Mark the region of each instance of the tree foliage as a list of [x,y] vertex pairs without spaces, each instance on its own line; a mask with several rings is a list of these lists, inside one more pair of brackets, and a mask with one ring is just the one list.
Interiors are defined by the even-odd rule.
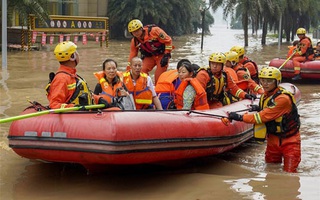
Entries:
[[[266,44],[266,39],[267,31],[272,29],[278,31],[279,34],[285,33],[287,41],[293,40],[296,31],[299,27],[303,27],[308,30],[312,27],[317,27],[320,23],[320,0],[223,0],[219,0],[219,4],[223,6],[225,16],[232,16],[232,19],[242,19],[242,26],[244,33],[245,40],[244,45],[248,47],[248,25],[251,24],[251,28],[255,31],[260,27],[262,27],[262,35],[261,44]],[[278,30],[281,19],[282,30]]]
[[[139,19],[145,24],[156,24],[162,28],[170,35],[194,34],[201,26],[201,13],[199,9],[203,0],[165,0],[161,1],[153,0],[124,0],[120,1],[116,0],[109,0],[108,5],[108,15],[110,22],[111,37],[123,37],[123,34],[127,27],[128,22],[133,19]],[[209,33],[209,27],[215,21],[209,12],[206,12],[205,29],[204,28],[205,33]]]
[[34,14],[38,19],[44,23],[49,17],[48,11],[46,10],[47,4],[47,0],[8,0],[7,3],[8,24],[8,26],[12,26],[12,22],[14,11],[19,13],[21,24],[22,25],[28,25],[27,21],[29,14]]

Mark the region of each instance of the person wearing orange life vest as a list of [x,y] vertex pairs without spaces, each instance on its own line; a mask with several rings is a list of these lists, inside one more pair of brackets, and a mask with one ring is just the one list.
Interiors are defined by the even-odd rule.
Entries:
[[[246,92],[252,94],[263,94],[264,92],[262,87],[254,82],[251,78],[248,69],[244,68],[242,64],[240,62],[239,64],[239,59],[238,54],[234,51],[230,51],[225,53],[226,57],[226,61],[224,69],[224,71],[230,75],[233,80],[237,85],[240,88]],[[226,105],[237,101],[240,99],[232,96],[228,90],[227,93],[227,98],[224,99],[224,104]]]
[[301,62],[303,62],[307,60],[313,60],[314,53],[312,43],[310,38],[306,36],[306,29],[302,28],[298,28],[296,32],[296,33],[299,38],[298,51],[297,51],[292,59],[294,67],[294,74],[295,76],[291,79],[295,81],[301,79],[301,74],[300,76],[301,70]]
[[248,94],[238,87],[231,77],[222,69],[226,61],[226,56],[222,53],[214,53],[210,55],[209,60],[209,68],[200,68],[196,76],[200,83],[207,93],[207,97],[210,108],[215,108],[223,106],[223,100],[225,96],[225,93],[228,89],[232,95],[239,98],[244,99],[254,99],[257,97],[254,95]]
[[184,62],[192,64],[191,63],[188,59],[181,59],[177,64],[176,69],[169,70],[161,74],[156,85],[155,86],[155,90],[161,102],[163,110],[164,109],[172,109],[168,106],[173,105],[174,97],[174,93],[176,89],[177,89],[181,82],[181,81],[178,76],[178,70],[177,70]]
[[257,64],[246,56],[243,54],[245,54],[245,50],[244,47],[240,46],[234,46],[229,50],[232,51],[236,51],[234,52],[238,53],[239,59],[239,64],[240,62],[243,66],[243,67],[248,69],[250,73],[251,79],[255,81],[258,85],[259,84],[258,75],[258,68]]
[[145,73],[141,72],[142,66],[142,60],[138,57],[134,57],[131,61],[130,71],[126,71],[123,75],[123,81],[127,88],[129,93],[133,95],[133,98],[135,102],[136,109],[138,110],[145,109],[149,109],[152,103],[153,103],[156,109],[159,110],[163,110],[160,102],[154,89],[154,86],[150,77]]
[[288,48],[289,49],[287,54],[287,58],[289,58],[294,52],[295,51],[296,51],[299,41],[297,40],[295,40],[290,47],[289,45]]
[[239,62],[239,57],[237,52],[233,51],[235,53],[229,53],[229,58],[226,59],[231,61],[229,62],[231,63],[226,62],[226,66],[228,65],[235,71],[237,75],[235,76],[238,78],[234,78],[235,82],[237,83],[238,87],[251,94],[263,94],[264,92],[263,87],[258,84],[251,78],[249,70],[243,66],[243,64]]
[[209,109],[209,106],[207,102],[207,97],[205,89],[202,87],[198,80],[199,79],[194,78],[195,70],[191,63],[183,62],[178,68],[179,80],[180,78],[181,82],[179,86],[175,92],[175,97],[174,102],[177,109],[198,110],[202,110]]
[[294,96],[289,92],[280,87],[279,85],[281,81],[281,73],[279,69],[274,67],[265,67],[260,71],[259,78],[265,92],[260,99],[259,105],[251,105],[252,107],[251,111],[259,111],[254,114],[249,114],[249,113],[241,115],[235,112],[229,112],[229,119],[254,124],[266,124],[267,142],[267,146],[265,156],[265,161],[268,163],[282,163],[282,158],[284,162],[283,170],[287,172],[297,172],[297,168],[301,160],[301,142],[299,129],[300,127],[300,120]]
[[82,105],[80,106],[90,105],[94,103],[105,104],[105,108],[109,107],[108,103],[98,96],[92,94],[85,80],[76,74],[76,67],[79,63],[79,55],[77,51],[77,46],[72,42],[68,41],[64,41],[59,43],[54,50],[54,54],[56,58],[59,62],[60,66],[58,70],[55,74],[51,72],[50,83],[46,86],[47,93],[47,97],[49,101],[49,106],[51,109],[66,108],[77,106]]
[[[137,19],[133,19],[128,24],[128,30],[133,36],[130,46],[130,53],[129,57],[128,62],[130,62],[132,58],[137,56],[139,49],[141,53],[141,57],[143,61],[143,65],[142,72],[146,73],[148,74],[156,65],[155,76],[155,85],[157,82],[159,77],[162,73],[166,71],[169,63],[169,59],[171,58],[172,44],[172,40],[170,36],[166,34],[166,32],[159,27],[154,25],[143,26],[142,22]],[[130,66],[130,64],[127,65]]]
[[239,58],[237,53],[233,51],[230,51],[225,53],[226,59],[225,68],[224,66],[224,71],[232,78],[234,82],[236,82],[238,81],[238,77],[236,71],[234,70],[234,66],[236,66],[239,61]]
[[[237,85],[246,92],[247,92],[251,94],[263,94],[264,92],[264,90],[262,86],[258,84],[254,81],[251,79],[250,74],[246,68],[240,68],[239,70],[238,68],[237,74],[238,78]],[[244,81],[245,83],[243,87],[241,87],[241,86]]]
[[97,78],[98,82],[95,88],[94,93],[94,94],[98,95],[102,97],[110,104],[114,104],[113,100],[118,96],[127,96],[129,95],[122,80],[122,76],[120,72],[117,71],[117,63],[115,60],[111,59],[107,59],[103,62],[102,67],[103,71],[95,72],[94,75]]

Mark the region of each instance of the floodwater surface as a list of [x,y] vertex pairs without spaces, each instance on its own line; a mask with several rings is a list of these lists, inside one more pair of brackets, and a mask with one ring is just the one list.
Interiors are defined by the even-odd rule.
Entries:
[[[71,164],[45,163],[38,161],[25,159],[15,154],[8,146],[8,134],[10,123],[0,124],[0,198],[8,200],[55,199],[111,199],[132,200],[151,199],[155,200],[166,199],[202,200],[219,199],[282,199],[286,200],[299,199],[315,200],[320,198],[320,138],[319,134],[320,124],[319,116],[320,98],[320,90],[319,83],[296,83],[302,94],[302,100],[298,106],[301,117],[302,159],[296,174],[284,173],[281,165],[266,165],[264,161],[264,153],[266,144],[258,144],[250,140],[234,150],[220,155],[197,159],[165,166],[153,165],[143,165],[110,167],[103,174],[88,174],[82,166]],[[22,110],[28,106],[28,100],[35,101],[48,105],[44,89],[48,81],[48,74],[52,71],[56,71],[59,65],[53,54],[54,46],[46,46],[40,51],[23,52],[17,51],[8,52],[8,70],[1,69],[0,82],[1,103],[0,108],[0,118],[4,118],[19,115]],[[170,68],[175,68],[177,62],[184,57],[201,66],[207,66],[209,54],[217,51],[226,52],[234,45],[243,45],[243,32],[239,30],[231,30],[224,27],[215,26],[212,30],[212,35],[204,37],[204,51],[200,51],[201,35],[193,35],[173,38],[175,48],[172,54]],[[78,51],[80,55],[80,62],[76,71],[89,83],[89,87],[93,89],[96,83],[93,72],[101,70],[101,64],[107,58],[113,58],[118,61],[119,70],[124,70],[126,65],[129,52],[129,41],[110,41],[109,47],[103,47],[92,41],[87,45],[78,44]],[[268,39],[266,47],[259,44],[261,39],[251,36],[249,42],[250,47],[246,48],[248,56],[257,62],[260,67],[266,66],[271,59],[277,57],[285,57],[288,44],[277,45],[276,39]]]

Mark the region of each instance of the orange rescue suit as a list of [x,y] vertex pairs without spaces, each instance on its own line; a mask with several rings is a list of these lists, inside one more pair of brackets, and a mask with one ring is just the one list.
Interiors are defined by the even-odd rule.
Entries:
[[[138,51],[142,49],[140,45],[144,45],[144,49],[147,49],[147,51],[142,51],[143,64],[142,71],[143,72],[148,74],[155,66],[157,66],[155,72],[155,83],[157,83],[158,78],[162,73],[166,71],[168,66],[161,67],[160,62],[164,54],[171,53],[172,49],[172,40],[170,36],[166,34],[164,30],[156,26],[152,27],[146,25],[143,29],[144,34],[143,38],[137,38],[133,37],[131,41],[130,48],[130,53],[129,57],[128,62],[130,62],[132,58],[138,56]],[[164,47],[158,44],[162,43]]]
[[[288,130],[281,130],[283,126],[282,124],[283,116],[290,116],[296,109],[294,97],[290,95],[284,93],[278,94],[281,88],[277,88],[272,92],[266,93],[261,97],[260,102],[260,109],[262,106],[263,110],[255,114],[243,114],[243,121],[248,123],[257,124],[266,123],[267,129],[267,147],[265,157],[267,163],[282,163],[282,156],[284,159],[284,170],[288,172],[295,172],[301,160],[301,142],[299,128],[300,124],[298,119],[292,119],[298,116],[297,112],[293,118],[285,122],[289,126],[293,126]],[[274,127],[268,123],[273,122],[275,125]],[[286,131],[285,135],[283,135],[282,131]],[[272,98],[272,97],[277,94],[276,98]],[[273,130],[276,133],[269,133]]]
[[196,77],[199,81],[202,87],[206,90],[208,102],[211,109],[214,108],[221,107],[223,106],[222,101],[223,101],[224,95],[225,90],[229,90],[232,95],[241,99],[245,98],[246,93],[236,85],[236,84],[228,74],[223,71],[222,72],[221,74],[215,74],[213,75],[209,67],[206,69],[202,69],[198,72]]
[[[54,78],[50,84],[50,89],[48,88],[47,98],[49,101],[49,107],[53,109],[60,108],[64,108],[73,107],[77,104],[79,104],[79,95],[85,94],[87,99],[87,105],[92,104],[92,97],[88,87],[85,81],[80,77],[76,73],[76,69],[64,65],[60,65],[60,66]],[[77,89],[79,93],[74,96]]]
[[[303,62],[307,60],[313,60],[313,49],[311,41],[312,40],[308,37],[304,37],[299,42],[298,47],[299,51],[296,52],[292,60],[293,61],[294,69],[294,73],[295,75],[300,74],[301,66],[301,62]],[[312,51],[309,52],[309,49],[312,49]]]

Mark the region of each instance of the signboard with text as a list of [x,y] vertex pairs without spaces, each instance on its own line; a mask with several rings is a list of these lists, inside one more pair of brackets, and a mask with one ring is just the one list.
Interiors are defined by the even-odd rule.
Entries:
[[47,20],[47,25],[43,23],[33,15],[30,15],[31,21],[31,29],[35,31],[52,32],[104,32],[108,30],[108,18],[106,17],[90,17],[70,16],[54,15],[50,15],[50,20]]

